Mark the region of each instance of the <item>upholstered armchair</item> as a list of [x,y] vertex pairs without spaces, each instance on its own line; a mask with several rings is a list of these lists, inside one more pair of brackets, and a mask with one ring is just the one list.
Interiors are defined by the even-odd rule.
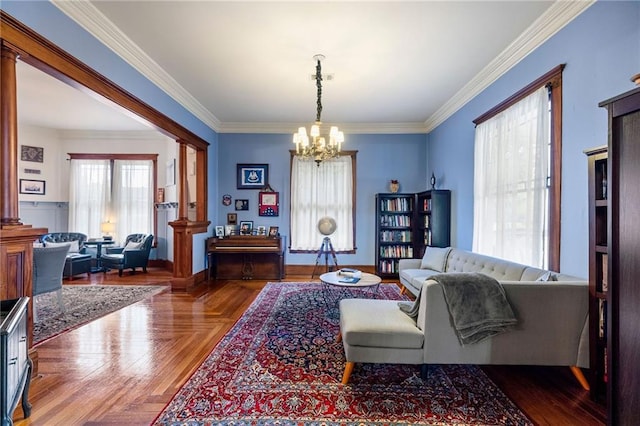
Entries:
[[[69,250],[69,244],[52,247],[33,247],[33,287],[32,292],[33,296],[51,292],[57,292],[58,303],[61,311],[65,311],[62,298],[62,289],[63,271],[67,254]],[[37,321],[37,312],[36,305],[34,302],[34,321]]]
[[134,274],[136,267],[141,267],[146,274],[147,270],[147,265],[153,240],[153,235],[149,234],[129,234],[126,239],[123,247],[106,248],[106,254],[102,255],[101,260],[101,265],[104,269],[105,274],[108,269],[118,269],[119,276],[122,276],[122,270],[131,268]]

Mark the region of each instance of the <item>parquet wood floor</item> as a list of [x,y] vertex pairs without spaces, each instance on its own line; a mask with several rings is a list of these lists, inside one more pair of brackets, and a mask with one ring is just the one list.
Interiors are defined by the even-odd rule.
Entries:
[[[61,335],[38,346],[40,372],[31,383],[30,400],[33,406],[31,417],[25,420],[19,404],[14,416],[15,425],[149,425],[227,331],[242,314],[264,286],[265,281],[218,281],[188,294],[164,292],[108,315],[85,326]],[[485,367],[489,375],[537,423],[543,425],[602,425],[605,417],[603,408],[589,400],[587,393],[578,386],[568,369],[508,367]],[[150,268],[148,274],[139,273],[118,278],[117,272],[91,275],[90,279],[81,278],[64,284],[128,284],[137,285],[167,283],[171,275],[164,270]],[[287,277],[287,281],[309,281],[308,277]]]

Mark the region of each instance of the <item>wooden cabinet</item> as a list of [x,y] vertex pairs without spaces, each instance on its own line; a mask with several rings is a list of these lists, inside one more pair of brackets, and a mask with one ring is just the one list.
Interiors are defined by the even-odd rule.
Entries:
[[376,274],[382,277],[397,277],[399,260],[405,258],[421,258],[427,245],[445,247],[450,244],[450,190],[433,190],[419,193],[384,193],[376,194]]
[[285,274],[284,256],[285,252],[285,237],[281,236],[276,237],[256,236],[229,236],[222,238],[213,237],[206,240],[206,247],[208,263],[209,278],[220,279],[269,279],[280,280],[284,278]]
[[608,423],[616,425],[640,425],[640,319],[640,121],[640,87],[604,102],[599,105],[607,108],[609,133],[608,145],[607,188],[608,213],[607,230],[608,263],[607,268],[607,325],[606,330],[607,350],[607,383]]
[[592,399],[605,404],[607,397],[607,389],[608,375],[607,362],[609,351],[607,336],[607,315],[609,303],[608,298],[608,243],[607,239],[608,207],[608,180],[607,147],[603,146],[585,151],[588,157],[588,189],[589,211],[589,305],[590,373],[590,390]]
[[28,355],[27,320],[28,296],[17,299],[0,301],[0,413],[1,417],[0,422],[2,426],[13,424],[12,419],[14,410],[21,398],[25,418],[30,416],[31,406],[28,402],[28,391],[32,368],[32,364]]

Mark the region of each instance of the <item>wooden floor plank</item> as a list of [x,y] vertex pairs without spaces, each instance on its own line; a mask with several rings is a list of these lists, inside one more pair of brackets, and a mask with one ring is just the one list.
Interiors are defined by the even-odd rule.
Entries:
[[[31,418],[24,420],[19,404],[14,416],[15,425],[149,425],[252,302],[264,286],[266,281],[218,281],[190,293],[167,293],[158,294],[99,319],[86,326],[65,333],[38,346],[40,374],[33,379],[30,390],[30,401],[33,406]],[[568,368],[482,367],[489,375],[525,413],[539,425],[595,425],[604,423],[605,416],[603,407],[589,400],[587,392],[580,388]],[[119,278],[116,272],[96,274],[64,283],[71,285],[101,284],[108,285],[169,285],[170,273],[151,267],[148,273],[125,274]],[[309,281],[308,277],[288,277],[286,281]]]

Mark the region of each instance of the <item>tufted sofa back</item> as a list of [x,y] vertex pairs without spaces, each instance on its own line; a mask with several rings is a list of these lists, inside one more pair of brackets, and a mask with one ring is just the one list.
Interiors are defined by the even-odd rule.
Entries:
[[87,237],[85,234],[76,232],[58,232],[56,233],[51,233],[43,235],[40,239],[46,245],[47,242],[55,243],[59,243],[77,241],[81,249],[86,239],[87,241]]
[[448,257],[445,272],[478,272],[492,277],[500,281],[520,281],[527,266],[493,257],[465,251],[453,248]]

